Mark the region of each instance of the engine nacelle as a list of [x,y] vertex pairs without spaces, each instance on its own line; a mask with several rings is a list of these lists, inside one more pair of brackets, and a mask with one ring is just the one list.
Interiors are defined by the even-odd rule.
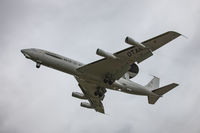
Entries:
[[83,107],[91,109],[93,108],[90,103],[85,102],[81,102],[80,106]]
[[131,45],[136,46],[143,49],[146,48],[143,44],[140,43],[129,37],[126,37],[125,41],[126,43]]
[[72,92],[72,96],[80,99],[87,99],[85,95],[81,93],[77,92]]
[[118,59],[116,56],[111,53],[105,51],[100,49],[97,49],[96,54],[103,57],[114,59]]
[[137,64],[133,63],[130,67],[131,67],[127,73],[128,73],[129,77],[129,79],[130,79],[136,76],[139,72],[139,66],[138,68]]

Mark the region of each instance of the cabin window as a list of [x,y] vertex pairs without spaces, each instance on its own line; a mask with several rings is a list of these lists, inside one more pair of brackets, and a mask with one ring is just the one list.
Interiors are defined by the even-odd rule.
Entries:
[[55,58],[60,59],[64,59],[62,58],[61,57],[57,55],[52,53],[47,52],[44,54],[46,54]]

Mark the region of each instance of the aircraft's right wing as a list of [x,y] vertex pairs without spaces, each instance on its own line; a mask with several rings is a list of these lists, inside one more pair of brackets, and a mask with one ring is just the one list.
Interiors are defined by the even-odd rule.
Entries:
[[[79,86],[82,91],[87,98],[91,106],[91,108],[96,110],[96,111],[104,114],[105,113],[104,111],[104,107],[101,101],[102,100],[104,99],[101,99],[97,96],[95,96],[95,92],[98,86],[95,84],[89,83],[80,79],[77,77],[75,77],[79,84]],[[105,88],[101,88],[104,89],[105,91]]]

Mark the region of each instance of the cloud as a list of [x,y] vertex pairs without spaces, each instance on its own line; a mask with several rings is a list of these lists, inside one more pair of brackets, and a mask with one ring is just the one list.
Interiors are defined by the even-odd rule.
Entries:
[[[96,1],[89,0],[85,1],[75,0],[43,0],[45,1],[34,0],[26,1],[2,0],[0,3],[0,58],[1,62],[0,67],[0,82],[1,86],[0,93],[0,132],[4,133],[15,132],[25,133],[27,132],[31,133],[78,132],[163,132],[199,132],[199,125],[200,107],[198,106],[199,96],[198,79],[200,63],[199,62],[199,26],[199,3],[197,0],[187,1],[176,0],[172,2],[167,0],[161,1],[156,0],[151,2],[141,1],[120,0]],[[99,114],[92,110],[84,109],[79,106],[80,101],[71,97],[71,92],[80,90],[74,78],[70,76],[43,66],[39,69],[35,69],[35,64],[29,60],[25,59],[19,50],[25,48],[34,47],[48,50],[80,61],[86,63],[99,59],[95,54],[95,49],[100,48],[113,52],[129,47],[124,42],[125,35],[128,35],[139,41],[143,41],[169,30],[175,30],[189,37],[189,40],[181,37],[156,51],[153,56],[140,64],[140,72],[138,76],[132,80],[145,85],[151,78],[149,74],[155,75],[161,78],[161,86],[173,82],[177,82],[181,85],[167,94],[162,98],[154,106],[147,104],[147,98],[110,91],[106,92],[106,97],[104,101],[105,109],[108,115]]]

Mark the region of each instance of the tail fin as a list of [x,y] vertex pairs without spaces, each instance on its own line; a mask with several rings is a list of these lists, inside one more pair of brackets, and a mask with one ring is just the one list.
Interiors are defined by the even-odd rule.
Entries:
[[153,104],[156,103],[157,100],[163,95],[177,86],[179,85],[175,83],[173,83],[168,85],[167,85],[163,87],[156,89],[155,88],[152,92],[156,94],[154,95],[150,95],[148,96],[148,100],[149,104]]
[[155,89],[159,88],[160,79],[159,78],[154,76],[154,77],[145,87],[151,90],[151,91]]

